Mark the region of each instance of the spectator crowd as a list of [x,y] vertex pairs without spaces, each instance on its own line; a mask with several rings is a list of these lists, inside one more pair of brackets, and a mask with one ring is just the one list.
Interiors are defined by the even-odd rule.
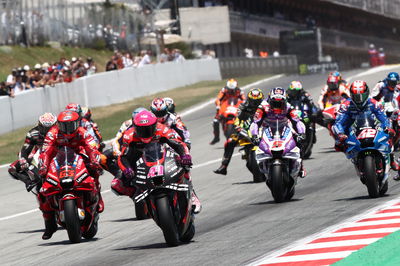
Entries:
[[81,57],[72,57],[71,62],[65,58],[60,58],[59,62],[51,63],[46,62],[42,64],[38,63],[32,68],[28,65],[12,69],[11,74],[8,75],[6,81],[0,82],[0,96],[8,95],[8,96],[13,97],[23,91],[34,89],[48,85],[53,86],[57,83],[67,82],[68,83],[78,78],[96,73],[97,69],[93,59],[89,57],[85,60]]

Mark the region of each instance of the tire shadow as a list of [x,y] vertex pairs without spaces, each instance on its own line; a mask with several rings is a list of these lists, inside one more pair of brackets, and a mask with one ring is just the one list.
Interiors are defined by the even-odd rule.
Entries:
[[126,218],[114,220],[109,220],[106,222],[125,222],[136,221],[140,221],[135,217],[133,218]]
[[288,201],[285,201],[281,203],[277,203],[273,200],[262,202],[253,203],[249,204],[251,206],[255,206],[271,204],[271,205],[278,204],[282,204],[294,202],[300,201],[304,200],[301,198],[295,198]]
[[[238,185],[253,184],[257,184],[252,181],[244,181],[242,182],[236,182],[231,184],[234,185]],[[262,183],[261,181],[260,183]]]
[[[50,242],[42,244],[37,245],[39,246],[49,246],[66,245],[74,245],[75,243],[71,243],[67,238],[66,240],[54,242]],[[91,239],[84,239],[83,237],[80,243],[84,243],[89,242],[97,241],[100,239],[95,237]],[[80,244],[78,243],[76,243],[76,244]]]
[[[349,201],[366,200],[373,200],[373,198],[372,198],[367,195],[362,195],[364,196],[359,196],[347,198],[343,198],[334,200],[332,201]],[[377,198],[387,197],[391,196],[391,194],[386,194],[384,195]]]

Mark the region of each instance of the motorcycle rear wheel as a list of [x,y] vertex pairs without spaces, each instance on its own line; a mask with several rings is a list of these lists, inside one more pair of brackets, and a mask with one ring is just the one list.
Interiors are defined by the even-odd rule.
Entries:
[[80,243],[81,241],[82,234],[81,229],[81,224],[78,215],[78,211],[77,207],[76,202],[73,198],[69,200],[65,200],[64,203],[64,212],[66,229],[68,234],[69,240],[73,243]]
[[253,175],[253,182],[256,183],[262,182],[265,181],[265,177],[263,173],[262,174],[259,168],[259,167],[255,158],[255,151],[252,151],[252,149],[249,153],[249,158],[248,158],[250,166],[251,166],[251,171]]
[[303,155],[304,159],[309,159],[312,153],[313,144],[314,132],[312,130],[308,129],[309,133],[308,131],[306,142],[304,146],[304,153]]
[[365,178],[365,183],[367,187],[368,193],[371,198],[377,198],[379,195],[379,185],[377,177],[376,170],[375,160],[373,156],[367,155],[363,160],[363,164],[364,168],[363,171]]
[[177,226],[175,223],[175,219],[172,212],[169,202],[168,196],[165,195],[165,196],[155,199],[156,210],[158,215],[159,225],[163,232],[166,243],[170,246],[175,246],[179,245],[179,236]]
[[276,203],[280,203],[284,201],[285,201],[286,196],[287,192],[287,189],[284,183],[282,165],[278,164],[279,165],[272,165],[271,168],[271,189],[272,195]]

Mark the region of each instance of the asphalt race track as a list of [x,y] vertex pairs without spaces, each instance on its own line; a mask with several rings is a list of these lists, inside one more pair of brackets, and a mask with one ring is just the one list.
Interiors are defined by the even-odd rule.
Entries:
[[[1,187],[0,192],[0,265],[201,265],[243,265],[262,255],[276,250],[384,202],[398,197],[400,185],[390,178],[388,196],[375,199],[368,198],[366,187],[361,184],[350,161],[346,160],[344,155],[333,151],[333,140],[329,135],[327,130],[319,130],[311,159],[304,162],[309,175],[299,181],[293,201],[275,205],[265,183],[254,184],[240,156],[234,156],[226,176],[215,175],[212,171],[219,166],[219,162],[208,162],[221,158],[223,151],[223,141],[214,146],[207,145],[212,137],[211,123],[215,108],[210,106],[183,118],[192,133],[192,153],[195,163],[192,175],[197,193],[203,204],[203,210],[196,218],[196,235],[191,243],[172,248],[167,247],[161,231],[152,220],[139,221],[134,218],[133,201],[126,197],[118,197],[109,191],[111,179],[110,173],[101,176],[105,209],[99,220],[99,231],[95,239],[77,244],[70,244],[65,230],[58,230],[48,242],[41,239],[44,225],[33,194],[27,193],[22,184],[8,176],[6,168],[0,168]],[[301,76],[287,76],[264,83],[258,86],[265,90],[275,86],[287,86],[291,80],[301,80],[304,87],[309,89],[316,102],[320,89],[326,80],[326,74]],[[361,77],[372,87],[387,74],[388,69]],[[344,79],[366,70],[342,72]],[[121,116],[121,122],[127,118]],[[392,68],[399,71],[400,67]]]

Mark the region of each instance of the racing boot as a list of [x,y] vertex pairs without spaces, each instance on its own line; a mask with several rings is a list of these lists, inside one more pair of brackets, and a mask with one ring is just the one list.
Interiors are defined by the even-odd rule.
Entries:
[[307,175],[307,173],[303,164],[303,161],[301,164],[301,168],[299,172],[299,177],[301,178],[305,178]]
[[399,167],[398,161],[397,163],[394,157],[394,154],[392,153],[390,153],[390,163],[391,169],[395,171],[399,171],[400,169],[400,165]]
[[201,203],[196,194],[194,190],[192,192],[192,208],[194,213],[197,214],[201,212],[202,207]]
[[211,140],[210,145],[213,145],[220,141],[220,137],[219,122],[217,119],[214,119],[213,122],[213,131],[214,137],[212,141]]
[[45,231],[42,237],[43,240],[47,240],[51,238],[55,231],[56,233],[57,229],[57,225],[54,212],[45,212],[44,211],[43,216],[45,223]]
[[223,158],[221,165],[218,169],[214,170],[214,173],[223,175],[227,175],[227,168],[229,163],[229,159],[225,158]]

